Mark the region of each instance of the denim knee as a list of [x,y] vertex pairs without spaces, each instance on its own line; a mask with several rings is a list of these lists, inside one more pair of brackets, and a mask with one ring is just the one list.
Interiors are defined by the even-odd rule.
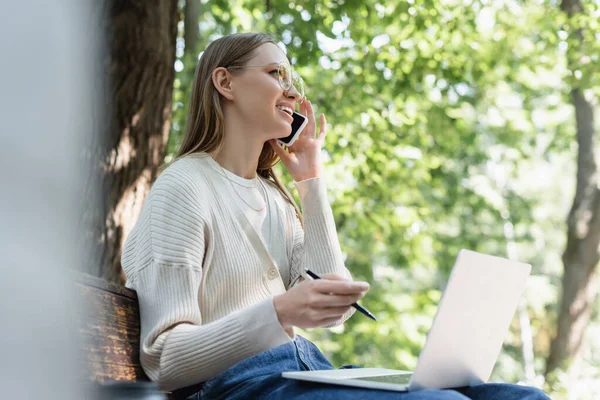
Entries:
[[500,399],[507,400],[550,400],[550,398],[541,390],[534,387],[500,383],[490,383],[468,388],[464,392],[469,398],[476,400]]
[[456,391],[452,390],[434,390],[430,389],[428,390],[423,390],[412,392],[403,393],[399,398],[403,400],[428,400],[432,399],[439,400],[469,400],[469,398],[462,394]]

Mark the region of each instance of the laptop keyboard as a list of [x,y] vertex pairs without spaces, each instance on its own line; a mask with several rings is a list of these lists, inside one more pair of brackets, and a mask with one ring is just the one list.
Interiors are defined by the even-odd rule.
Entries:
[[355,380],[367,381],[385,383],[409,385],[412,374],[408,373],[409,374],[403,374],[387,375],[379,376],[365,377],[349,378]]

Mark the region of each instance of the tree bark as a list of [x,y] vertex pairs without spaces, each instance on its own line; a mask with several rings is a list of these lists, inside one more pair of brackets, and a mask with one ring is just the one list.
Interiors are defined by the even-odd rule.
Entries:
[[[92,228],[87,234],[95,246],[95,253],[91,257],[91,263],[98,264],[87,271],[113,282],[124,282],[120,260],[124,240],[140,214],[142,204],[152,184],[157,177],[165,155],[171,116],[171,109],[178,13],[177,0],[125,1],[107,1],[102,4],[103,10],[102,22],[106,38],[104,66],[106,86],[104,90],[106,121],[98,121],[103,127],[104,135],[93,143],[89,158],[93,160],[95,176],[90,178],[89,187],[100,182],[100,207],[90,207],[84,218]],[[90,197],[94,190],[89,188],[85,195]]]
[[[585,97],[581,88],[575,88],[570,92],[575,112],[578,148],[577,163],[577,182],[575,198],[567,220],[567,245],[563,255],[564,273],[562,281],[562,297],[558,318],[556,335],[553,339],[546,367],[546,375],[557,369],[568,369],[570,361],[575,360],[580,352],[585,329],[589,322],[594,302],[597,295],[596,268],[600,257],[599,251],[600,239],[600,191],[598,185],[598,168],[594,150],[596,145],[594,126],[594,111],[592,105]],[[561,9],[570,15],[583,11],[579,0],[562,0]],[[575,36],[578,41],[584,40],[580,32],[576,31]]]
[[594,155],[595,139],[593,109],[580,90],[576,89],[571,92],[575,109],[577,122],[578,160],[577,185],[575,199],[567,220],[568,229],[566,250],[563,255],[564,273],[562,281],[562,299],[557,324],[557,333],[551,344],[551,349],[547,364],[547,374],[558,368],[565,368],[567,361],[575,359],[579,354],[585,329],[589,321],[595,299],[597,294],[596,269],[600,256],[598,249],[600,244],[600,192],[598,186],[598,172]]
[[197,57],[196,51],[197,52],[199,33],[199,27],[198,25],[201,8],[200,0],[186,0],[184,18],[184,29],[185,51],[185,55],[195,55],[194,61]]

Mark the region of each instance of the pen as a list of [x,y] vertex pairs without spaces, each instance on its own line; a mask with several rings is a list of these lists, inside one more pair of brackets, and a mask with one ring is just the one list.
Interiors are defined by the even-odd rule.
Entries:
[[[352,306],[357,310],[366,316],[376,321],[376,317],[368,310],[357,303],[353,303]],[[308,275],[312,278],[316,280],[318,279],[322,279],[320,276],[310,270],[306,268],[305,270]]]

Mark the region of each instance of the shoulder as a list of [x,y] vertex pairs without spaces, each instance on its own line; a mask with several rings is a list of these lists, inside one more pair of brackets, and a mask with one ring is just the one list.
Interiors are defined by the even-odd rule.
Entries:
[[175,161],[167,167],[161,173],[153,186],[177,186],[189,189],[201,190],[211,183],[207,176],[206,172],[210,166],[206,159],[208,155],[197,154],[199,155],[192,155],[181,158]]
[[203,156],[194,156],[185,157],[177,160],[165,168],[153,185],[148,195],[147,202],[150,208],[160,210],[165,209],[165,212],[172,212],[182,208],[186,213],[195,212],[201,212],[207,208],[211,203],[209,196],[211,192],[211,186],[215,184],[211,179],[211,175],[206,172],[210,167]]
[[197,195],[206,194],[211,187],[216,184],[214,177],[210,172],[212,168],[208,160],[209,156],[203,153],[196,155],[191,155],[177,160],[164,169],[152,187],[152,191],[161,191],[166,190],[172,193],[182,194],[182,192],[192,195]]
[[169,264],[201,265],[205,239],[209,235],[208,230],[209,213],[214,202],[209,196],[211,181],[203,171],[204,165],[193,157],[187,157],[176,161],[164,169],[153,185],[144,202],[141,213],[135,225],[128,235],[123,249],[122,264],[128,278],[135,280],[135,268],[144,268],[154,261]]

